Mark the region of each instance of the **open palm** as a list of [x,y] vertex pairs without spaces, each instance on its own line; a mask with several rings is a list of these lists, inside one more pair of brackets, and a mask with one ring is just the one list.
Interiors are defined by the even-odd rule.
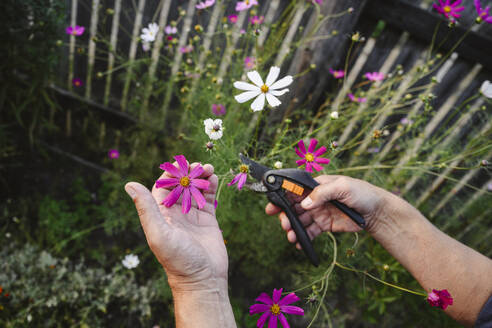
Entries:
[[[211,183],[208,189],[203,192],[206,202],[203,208],[199,210],[194,203],[187,214],[181,213],[181,199],[169,208],[161,204],[171,190],[153,187],[151,194],[143,185],[133,182],[128,183],[125,187],[126,190],[133,189],[136,195],[134,199],[141,223],[149,245],[156,257],[166,270],[171,288],[198,288],[210,286],[209,281],[219,279],[227,279],[228,260],[223,238],[216,220],[214,202],[218,179],[213,173],[213,166],[208,164],[203,167],[205,171],[197,178],[206,179]],[[166,171],[161,175],[160,179],[174,178]],[[195,162],[191,167],[199,165]]]

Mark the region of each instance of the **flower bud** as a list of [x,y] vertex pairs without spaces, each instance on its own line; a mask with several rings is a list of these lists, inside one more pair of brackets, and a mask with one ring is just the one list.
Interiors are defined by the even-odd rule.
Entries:
[[278,161],[274,163],[274,168],[278,169],[282,169],[283,165],[284,164],[280,161]]
[[333,111],[332,113],[331,111],[330,117],[335,120],[339,118],[339,115],[337,111]]

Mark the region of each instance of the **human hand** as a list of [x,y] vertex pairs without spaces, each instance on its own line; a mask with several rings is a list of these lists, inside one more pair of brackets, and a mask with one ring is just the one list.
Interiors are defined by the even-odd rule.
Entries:
[[[169,284],[173,290],[198,290],[215,288],[223,285],[227,280],[228,260],[223,238],[216,220],[214,203],[218,180],[217,176],[213,174],[214,169],[212,165],[206,164],[200,179],[207,179],[210,183],[209,189],[204,191],[206,203],[202,209],[198,209],[195,203],[187,214],[181,214],[181,200],[169,208],[160,204],[170,192],[168,189],[153,187],[152,193],[144,186],[135,182],[128,182],[124,188],[134,201],[148,243],[155,256],[164,268],[168,277]],[[166,170],[159,179],[165,179],[174,178]],[[192,163],[191,168],[195,167],[199,163]],[[178,167],[177,163],[173,164]]]
[[[334,175],[324,175],[314,178],[320,185],[315,188],[311,193],[305,191],[301,197],[291,193],[287,194],[297,213],[299,218],[310,238],[313,239],[320,234],[327,231],[338,232],[354,232],[362,230],[346,215],[329,202],[331,200],[337,200],[352,208],[361,214],[366,221],[366,228],[369,232],[373,231],[376,224],[376,218],[380,216],[388,192],[365,181],[344,176]],[[268,215],[273,215],[278,214],[281,224],[283,230],[287,231],[287,239],[292,243],[296,243],[296,248],[301,249],[301,247],[297,240],[296,236],[286,215],[280,208],[268,202],[265,210]]]

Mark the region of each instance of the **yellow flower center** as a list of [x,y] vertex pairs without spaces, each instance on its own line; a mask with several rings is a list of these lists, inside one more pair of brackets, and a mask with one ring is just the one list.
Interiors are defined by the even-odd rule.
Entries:
[[248,173],[249,171],[249,170],[248,166],[243,164],[243,165],[240,166],[240,172],[243,173]]
[[269,87],[265,84],[261,86],[261,90],[263,93],[267,93],[269,89]]
[[190,181],[189,177],[185,176],[186,177],[182,177],[180,180],[180,185],[184,187],[186,187],[190,185]]
[[72,33],[73,35],[77,35],[77,31],[74,29]]
[[314,155],[312,153],[308,153],[305,155],[305,159],[309,162],[313,162],[314,160]]
[[443,8],[444,12],[449,13],[451,12],[451,7],[450,6],[446,6]]
[[248,5],[249,5],[249,0],[245,0],[245,4]]
[[273,304],[271,307],[271,313],[274,315],[278,315],[280,312],[280,308],[278,304]]

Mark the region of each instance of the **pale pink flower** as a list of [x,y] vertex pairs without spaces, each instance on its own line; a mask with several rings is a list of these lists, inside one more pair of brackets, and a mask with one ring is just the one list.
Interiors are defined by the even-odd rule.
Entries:
[[173,26],[168,25],[168,26],[165,27],[164,32],[167,34],[176,34],[177,32],[177,28]]
[[383,80],[385,76],[384,73],[378,72],[369,72],[364,75],[368,80],[373,81],[379,81]]
[[79,36],[83,34],[85,30],[85,27],[76,25],[74,26],[70,26],[66,27],[66,34],[77,36]]
[[206,1],[198,3],[195,7],[198,9],[204,9],[213,5],[214,5],[215,1],[216,0],[206,0]]
[[255,59],[256,58],[247,56],[244,60],[244,65],[245,69],[250,70],[248,69],[253,69],[255,65]]
[[194,49],[192,45],[188,45],[186,46],[180,47],[179,49],[180,53],[184,54],[193,51],[193,49]]
[[348,95],[349,98],[352,102],[363,103],[367,101],[367,98],[365,97],[356,97],[354,94],[350,93]]
[[259,16],[261,17],[255,16],[251,17],[250,16],[249,20],[252,25],[260,25],[264,20],[264,16]]
[[237,2],[235,9],[237,11],[241,11],[249,9],[253,6],[258,4],[257,0],[244,0],[246,1],[241,1]]

